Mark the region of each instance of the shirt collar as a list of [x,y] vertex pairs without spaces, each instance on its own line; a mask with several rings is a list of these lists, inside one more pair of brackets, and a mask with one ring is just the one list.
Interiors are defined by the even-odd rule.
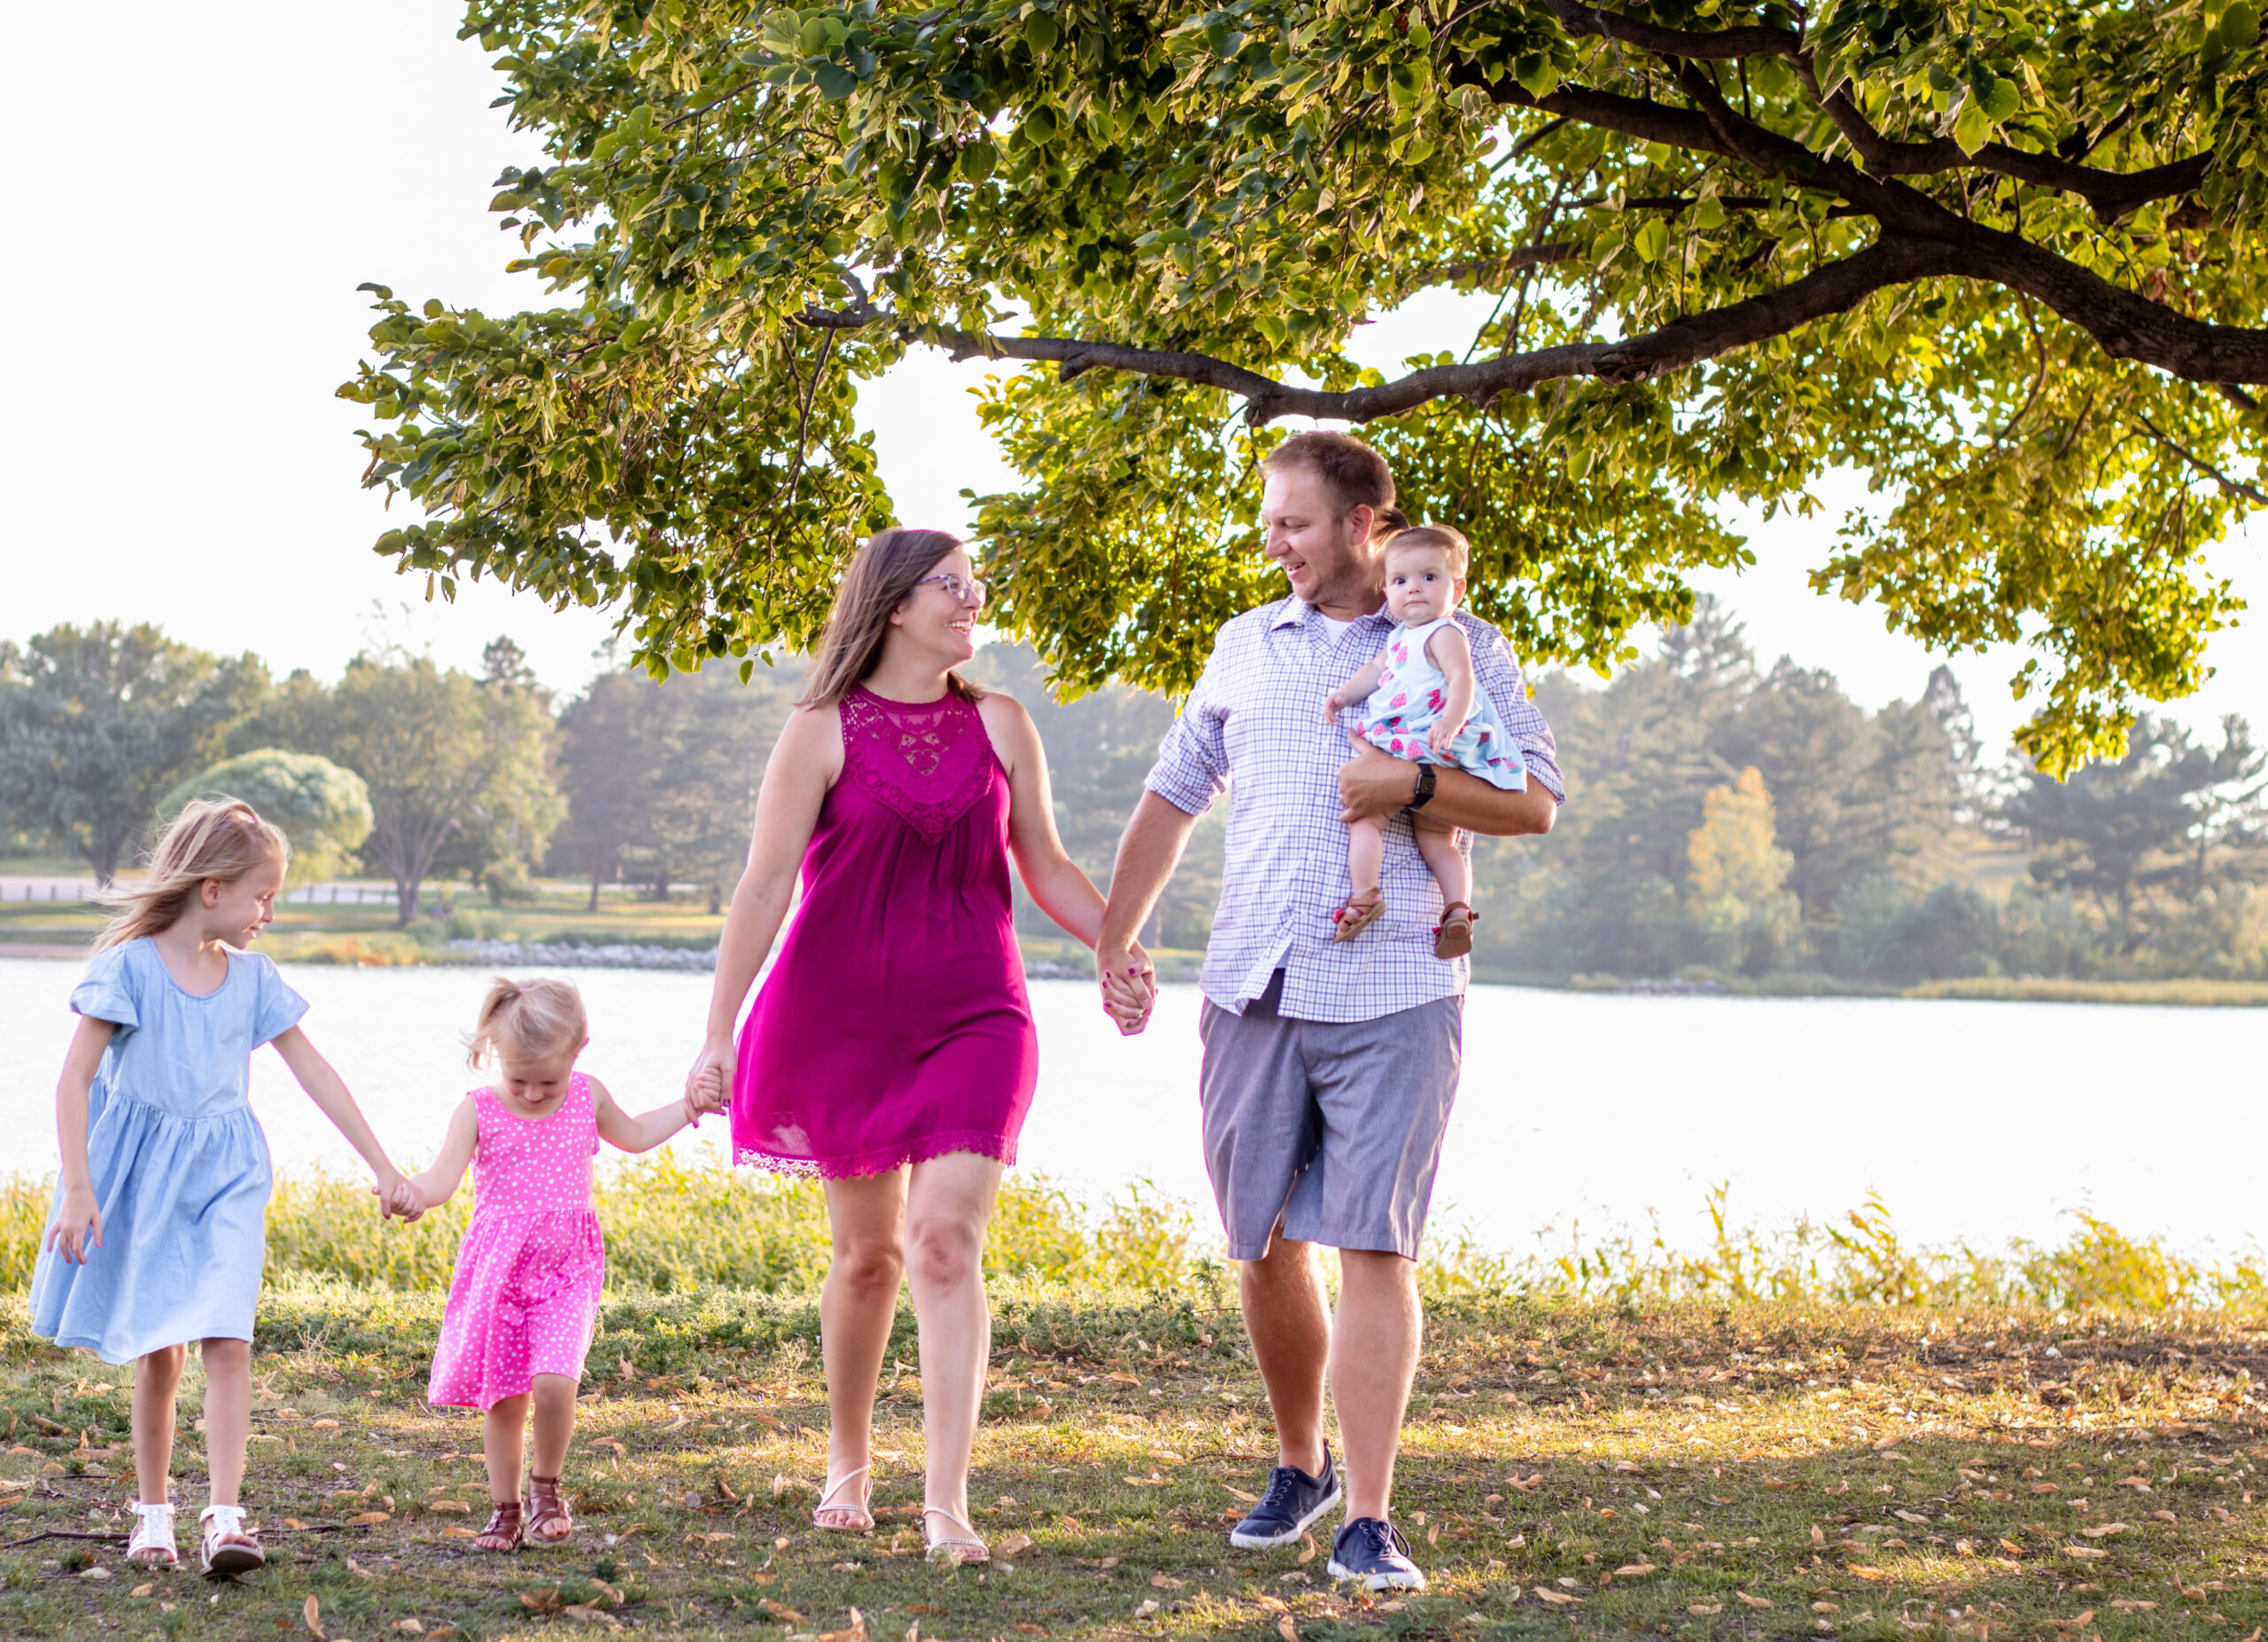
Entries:
[[[1295,595],[1283,601],[1270,624],[1271,630],[1290,626],[1304,626],[1312,608]],[[1354,620],[1363,621],[1391,619],[1386,607],[1382,603],[1379,610]]]

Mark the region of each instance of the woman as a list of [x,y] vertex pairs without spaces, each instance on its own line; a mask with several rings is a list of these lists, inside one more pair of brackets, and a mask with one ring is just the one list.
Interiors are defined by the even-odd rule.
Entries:
[[[772,755],[757,804],[753,841],[720,943],[705,1046],[687,1086],[714,1066],[728,1079],[735,1158],[825,1179],[833,1253],[821,1298],[822,1348],[832,1425],[827,1479],[813,1522],[824,1529],[871,1532],[871,1413],[902,1274],[909,1274],[919,1325],[928,1459],[924,1521],[931,1560],[984,1560],[989,1553],[970,1526],[966,1482],[990,1352],[990,1316],[980,1268],[983,1241],[1002,1168],[1011,1163],[1037,1078],[1037,1043],[1011,920],[1010,853],[1034,902],[1091,948],[1098,937],[1105,902],[1057,837],[1045,755],[1030,718],[1014,699],[977,690],[952,671],[971,658],[984,589],[957,540],[936,531],[891,529],[872,537],[851,559],[804,692]],[[803,902],[734,1049],[738,1012],[786,914],[800,867]],[[1146,964],[1142,974],[1106,984],[1107,1004],[1126,1026],[1147,1009]]]

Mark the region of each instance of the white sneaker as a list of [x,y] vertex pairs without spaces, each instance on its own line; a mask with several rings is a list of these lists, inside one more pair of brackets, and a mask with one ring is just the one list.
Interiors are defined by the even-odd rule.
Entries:
[[155,1568],[170,1568],[179,1565],[173,1513],[175,1508],[170,1503],[152,1504],[135,1503],[131,1507],[138,1519],[127,1553],[128,1560]]
[[202,1567],[207,1576],[227,1576],[252,1571],[265,1566],[265,1555],[256,1536],[245,1528],[241,1506],[209,1505],[203,1513]]

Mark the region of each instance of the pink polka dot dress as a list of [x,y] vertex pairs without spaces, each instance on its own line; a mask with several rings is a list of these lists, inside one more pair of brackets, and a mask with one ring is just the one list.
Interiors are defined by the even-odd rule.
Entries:
[[438,1405],[489,1408],[501,1400],[529,1392],[537,1374],[580,1379],[605,1274],[605,1243],[591,1204],[592,1160],[598,1146],[593,1103],[586,1078],[576,1072],[557,1111],[534,1121],[514,1115],[489,1087],[474,1090],[478,1128],[473,1163],[475,1209],[461,1245],[431,1378],[428,1401]]

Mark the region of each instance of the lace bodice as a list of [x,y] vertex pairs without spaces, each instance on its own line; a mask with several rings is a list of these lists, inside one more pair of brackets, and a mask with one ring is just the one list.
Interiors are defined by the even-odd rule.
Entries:
[[840,704],[846,770],[875,799],[897,814],[932,845],[989,790],[998,761],[975,704],[951,693],[933,704],[907,704],[889,700],[858,685]]

